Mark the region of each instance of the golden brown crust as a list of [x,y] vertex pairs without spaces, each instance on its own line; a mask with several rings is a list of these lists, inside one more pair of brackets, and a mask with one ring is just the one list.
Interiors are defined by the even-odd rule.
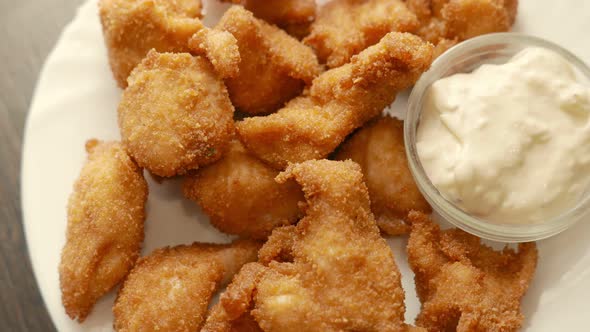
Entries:
[[229,151],[220,161],[196,171],[187,178],[184,184],[184,192],[185,196],[195,201],[209,217],[212,224],[223,232],[258,239],[265,239],[275,227],[296,223],[302,213],[298,207],[298,202],[303,200],[303,195],[300,188],[295,183],[277,184],[274,179],[279,172],[271,168],[252,156],[248,154],[240,142],[236,140],[231,143]]
[[378,225],[382,231],[390,235],[404,234],[409,232],[409,226],[405,221],[409,212],[413,210],[429,213],[431,209],[415,184],[413,177],[408,167],[403,138],[403,122],[388,116],[384,116],[362,128],[357,132],[342,145],[335,156],[336,160],[343,160],[350,159],[361,166],[370,195],[372,211],[375,215]]
[[276,169],[284,169],[289,162],[302,162],[307,160],[324,158],[336,148],[348,134],[382,112],[395,98],[397,92],[410,86],[430,65],[433,47],[412,34],[392,33],[387,35],[377,44],[368,48],[353,58],[350,64],[327,71],[314,80],[307,94],[292,100],[283,108],[276,113],[263,117],[248,118],[236,124],[239,137],[249,151]]
[[215,69],[222,78],[236,77],[239,73],[239,66],[241,59],[237,42],[234,36],[230,32],[213,29],[203,28],[193,35],[189,41],[189,47],[193,53],[206,56],[212,64]]
[[260,26],[262,34],[265,36],[264,43],[268,51],[268,56],[271,62],[275,64],[279,69],[291,77],[301,80],[308,84],[324,70],[320,66],[312,49],[304,45],[297,40],[288,36],[281,30],[262,22]]
[[194,243],[189,246],[183,245],[172,248],[168,247],[156,250],[148,256],[140,259],[120,290],[115,304],[113,308],[115,329],[120,332],[141,331],[169,331],[188,332],[197,331],[204,321],[206,312],[212,295],[219,286],[229,281],[242,265],[256,259],[256,253],[260,245],[256,242],[240,240],[228,245]]
[[309,26],[315,18],[316,12],[316,4],[315,0],[274,0],[270,6],[268,0],[222,0],[225,1],[243,5],[247,10],[251,12],[257,17],[271,24],[276,25],[295,37],[301,39],[309,33]]
[[239,110],[249,114],[264,114],[272,112],[281,107],[288,100],[300,94],[305,84],[311,82],[322,70],[313,51],[280,29],[254,17],[251,13],[240,6],[232,6],[221,18],[215,29],[229,32],[236,38],[241,60],[238,74],[225,80],[232,102]]
[[408,331],[404,320],[404,294],[401,288],[400,276],[391,251],[380,234],[369,208],[368,193],[358,165],[350,161],[317,160],[291,165],[277,177],[277,181],[284,182],[293,179],[302,186],[307,201],[306,216],[297,225],[276,229],[259,253],[260,263],[248,265],[235,277],[205,326],[205,331],[232,331],[235,321],[251,314],[263,331]]
[[520,243],[517,252],[507,247],[499,252],[479,243],[481,239],[457,229],[440,231],[439,226],[433,223],[429,217],[419,212],[411,212],[409,217],[412,227],[407,249],[410,266],[415,273],[416,291],[422,303],[422,309],[416,320],[416,324],[425,328],[429,331],[446,331],[450,329],[460,332],[477,331],[518,331],[524,318],[520,310],[520,302],[533,278],[537,261],[537,251],[535,243]]
[[503,0],[455,0],[449,2],[441,11],[442,16],[448,27],[448,32],[450,36],[463,40],[487,33],[495,32],[508,31],[513,23],[512,15],[507,7],[507,1]]
[[[262,331],[255,320],[250,314],[253,299],[252,295],[255,289],[260,276],[264,271],[264,266],[258,263],[249,263],[244,265],[240,271],[236,274],[231,282],[226,289],[221,295],[219,301],[210,311],[201,332],[237,332]],[[249,328],[244,330],[240,329],[240,325]]]
[[488,33],[508,31],[514,23],[516,16],[518,4],[518,0],[406,0],[407,7],[419,17],[420,25],[416,33],[424,39],[437,45],[436,55],[438,56],[455,43],[480,35]]
[[254,318],[249,312],[245,313],[233,320],[228,319],[224,310],[223,312],[223,307],[218,302],[209,313],[205,325],[201,330],[201,332],[263,332]]
[[149,50],[154,49],[160,52],[184,52],[188,51],[187,41],[192,35],[203,27],[200,21],[202,7],[200,0],[99,0],[99,11],[105,42],[107,47],[110,65],[117,84],[122,88],[127,87],[127,78],[133,69],[145,57]]
[[233,120],[233,109],[226,88],[209,62],[201,57],[194,57],[187,53],[174,54],[151,51],[129,77],[129,86],[124,91],[118,110],[119,125],[124,146],[137,163],[156,175],[167,177],[178,175],[220,159],[227,149],[234,131]]
[[65,245],[62,252],[59,270],[63,305],[71,318],[83,322],[98,299],[109,291],[125,277],[137,260],[144,235],[145,205],[148,193],[147,184],[140,168],[130,159],[119,142],[102,142],[95,140],[89,140],[86,145],[88,158],[75,185],[68,204],[68,224]]
[[348,63],[352,56],[373,45],[389,32],[411,32],[418,27],[418,21],[416,17],[401,0],[332,0],[320,8],[317,19],[311,26],[311,32],[303,41],[313,47],[317,54],[319,59],[330,68],[338,67]]

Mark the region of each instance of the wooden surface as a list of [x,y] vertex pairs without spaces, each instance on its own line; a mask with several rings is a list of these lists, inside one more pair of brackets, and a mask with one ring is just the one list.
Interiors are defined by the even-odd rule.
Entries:
[[72,18],[76,9],[83,1],[79,0],[0,0],[0,35],[2,39],[0,46],[0,331],[55,331],[39,293],[30,265],[21,219],[20,194],[20,165],[23,130],[29,105],[39,71],[45,59],[58,37],[61,30]]

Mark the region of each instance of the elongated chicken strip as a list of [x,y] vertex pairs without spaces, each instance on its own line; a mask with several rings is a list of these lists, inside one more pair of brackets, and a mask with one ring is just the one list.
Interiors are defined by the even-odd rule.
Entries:
[[355,56],[349,64],[326,72],[315,79],[308,93],[291,101],[282,109],[276,113],[263,117],[254,117],[246,119],[236,124],[240,139],[248,149],[259,158],[278,169],[284,169],[289,162],[302,162],[307,160],[325,158],[354,130],[381,113],[384,108],[393,102],[398,91],[402,90],[413,84],[417,79],[430,65],[432,53],[432,45],[424,42],[418,37],[404,33],[389,33],[378,43]]
[[136,266],[131,272],[120,291],[113,309],[115,318],[114,327],[118,332],[143,331],[165,331],[188,332],[198,331],[204,320],[208,305],[215,290],[222,285],[228,283],[236,272],[246,263],[256,260],[259,243],[245,240],[240,240],[226,245],[196,243],[192,245],[184,245],[159,249],[139,260]]
[[422,305],[421,311],[416,319],[416,324],[431,332],[448,331],[466,332],[481,331],[491,331],[514,332],[520,330],[524,317],[520,310],[520,302],[533,278],[536,267],[538,254],[535,243],[520,243],[517,252],[507,247],[500,251],[495,251],[489,247],[480,243],[480,239],[458,229],[454,229],[442,231],[428,216],[418,212],[411,212],[409,216],[412,228],[407,248],[409,264],[415,274],[416,290]]
[[408,331],[408,327],[404,322],[404,293],[401,287],[400,274],[389,246],[381,236],[370,209],[369,197],[359,166],[351,161],[339,161],[318,160],[291,165],[276,178],[280,183],[294,178],[303,188],[307,204],[304,218],[295,226],[287,226],[276,229],[259,253],[259,262],[246,265],[229,286],[205,324],[203,331],[236,331],[236,324],[252,324],[254,320],[263,331]]
[[349,62],[352,56],[375,44],[389,32],[412,32],[417,28],[419,23],[416,17],[401,0],[332,0],[320,8],[317,19],[311,26],[311,33],[304,39],[304,43],[314,48],[321,62],[326,64],[329,68],[339,67]]
[[188,39],[203,27],[200,20],[202,7],[200,0],[100,0],[99,5],[100,18],[102,26],[110,64],[114,77],[120,87],[124,89],[127,85],[127,78],[133,69],[147,54],[149,50],[154,49],[160,52],[188,52]]
[[148,193],[148,188],[141,169],[132,161],[119,142],[103,142],[90,139],[86,144],[88,158],[75,185],[68,204],[68,222],[65,246],[62,252],[59,270],[62,301],[68,316],[81,322],[87,317],[97,300],[109,291],[123,279],[134,265],[139,255],[144,236],[145,205]]

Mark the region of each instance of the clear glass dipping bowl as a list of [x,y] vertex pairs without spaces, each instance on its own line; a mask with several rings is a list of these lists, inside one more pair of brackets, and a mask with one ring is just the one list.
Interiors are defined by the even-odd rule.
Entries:
[[475,216],[471,215],[444,198],[430,181],[421,164],[416,148],[416,133],[419,125],[423,103],[423,99],[431,84],[437,80],[456,73],[469,72],[483,64],[501,64],[506,62],[517,53],[527,47],[542,47],[557,52],[568,60],[576,70],[579,80],[590,87],[590,68],[575,55],[556,44],[539,38],[515,33],[494,33],[470,39],[455,46],[436,59],[429,70],[423,74],[412,90],[408,103],[408,110],[404,126],[404,138],[406,151],[410,169],[421,192],[434,209],[441,217],[465,231],[486,239],[505,242],[521,242],[534,241],[553,236],[567,229],[579,221],[589,216],[590,208],[590,195],[587,193],[576,206],[555,217],[537,224],[496,224]]

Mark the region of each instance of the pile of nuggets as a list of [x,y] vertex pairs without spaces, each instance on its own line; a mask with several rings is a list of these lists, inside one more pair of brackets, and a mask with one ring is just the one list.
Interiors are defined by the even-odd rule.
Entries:
[[[480,243],[480,239],[457,229],[443,230],[429,217],[431,209],[418,190],[408,168],[404,149],[402,121],[382,114],[399,92],[413,85],[437,55],[458,42],[485,33],[509,30],[516,16],[517,0],[333,0],[318,8],[314,0],[236,0],[213,28],[202,25],[202,5],[199,0],[100,0],[100,16],[114,80],[124,89],[118,111],[121,142],[87,141],[88,157],[69,199],[67,237],[59,268],[63,305],[70,318],[83,322],[101,297],[121,283],[113,309],[116,331],[517,331],[524,321],[519,306],[536,269],[537,251],[534,243],[520,244],[518,248],[496,251]],[[141,258],[148,188],[143,169],[158,179],[182,177],[184,195],[201,207],[214,227],[237,238],[230,244],[196,243],[159,249]],[[394,255],[383,236],[408,236],[407,252],[422,308],[413,326],[405,323],[404,293]],[[210,301],[218,290],[227,286],[217,303]]]

